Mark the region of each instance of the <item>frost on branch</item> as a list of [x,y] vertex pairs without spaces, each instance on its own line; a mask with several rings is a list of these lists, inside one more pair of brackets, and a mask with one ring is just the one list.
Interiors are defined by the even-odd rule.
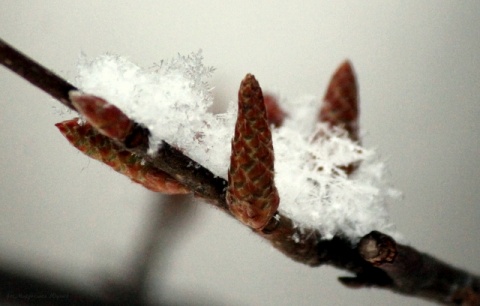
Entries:
[[[282,113],[280,119],[270,120],[273,124],[271,131],[275,156],[275,182],[280,198],[279,211],[294,221],[297,226],[306,230],[317,229],[326,240],[336,235],[344,235],[354,242],[374,229],[397,237],[393,226],[389,221],[386,204],[391,197],[396,195],[384,178],[385,170],[374,151],[362,147],[351,134],[356,124],[346,121],[344,127],[332,125],[328,112],[320,110],[320,99],[308,96],[282,102]],[[233,134],[237,112],[232,103],[225,114],[213,114],[208,111],[213,101],[207,80],[213,70],[202,65],[202,56],[200,52],[185,56],[178,56],[172,60],[144,69],[119,56],[105,55],[93,60],[81,59],[79,66],[78,85],[84,91],[101,97],[115,105],[131,119],[147,128],[151,133],[149,154],[154,155],[162,139],[180,149],[183,153],[221,177],[226,178],[230,159],[230,144]],[[346,171],[345,165],[359,165],[352,174]]]
[[207,111],[213,102],[211,90],[206,81],[212,72],[213,68],[203,66],[201,52],[184,56],[179,56],[169,61],[164,61],[145,69],[138,66],[123,57],[111,55],[103,55],[92,61],[82,58],[79,64],[79,73],[77,79],[80,88],[84,91],[101,97],[117,106],[134,121],[143,125],[151,132],[150,143],[150,151],[153,155],[163,139],[176,146],[193,159],[199,162],[203,162],[216,175],[226,177],[229,151],[217,149],[229,145],[232,132],[225,128],[228,122],[233,126],[234,118],[223,115],[215,115]]

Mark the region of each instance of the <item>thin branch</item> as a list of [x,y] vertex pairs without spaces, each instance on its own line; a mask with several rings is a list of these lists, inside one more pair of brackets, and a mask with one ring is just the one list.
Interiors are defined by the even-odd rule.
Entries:
[[[378,232],[373,232],[363,238],[356,247],[348,239],[338,236],[330,240],[322,240],[319,232],[298,229],[289,218],[278,214],[262,229],[255,232],[269,241],[284,254],[297,261],[312,266],[327,264],[352,272],[357,276],[340,278],[341,283],[351,287],[375,286],[408,295],[431,299],[439,303],[455,305],[480,305],[480,277],[453,267],[432,257],[407,246],[398,244],[390,237]],[[166,172],[193,191],[196,195],[230,215],[225,198],[226,181],[214,175],[210,171],[167,143],[162,145],[154,158],[148,156],[145,151],[148,131],[137,125],[122,143],[125,147],[145,157],[161,170]],[[21,54],[0,40],[0,62],[19,75],[71,108],[72,104],[68,97],[69,91],[77,89],[46,69]]]
[[12,47],[0,38],[0,63],[29,82],[59,101],[66,106],[73,110],[75,110],[69,99],[68,94],[71,90],[76,90],[76,88],[72,85],[52,72]]
[[377,231],[374,231],[362,238],[358,245],[359,252],[364,259],[387,273],[387,274],[393,281],[393,289],[400,293],[408,295],[418,296],[437,301],[455,305],[480,305],[480,278],[460,269],[451,266],[427,254],[418,251],[411,247],[398,244],[390,237]]
[[[195,195],[216,206],[229,214],[230,214],[225,199],[225,195],[227,183],[224,179],[216,176],[210,171],[187,156],[182,153],[177,149],[165,142],[164,141],[154,158],[145,156],[146,159],[151,161],[155,166],[169,174],[193,191]],[[140,148],[145,146],[139,144]],[[130,148],[134,150],[135,148]]]

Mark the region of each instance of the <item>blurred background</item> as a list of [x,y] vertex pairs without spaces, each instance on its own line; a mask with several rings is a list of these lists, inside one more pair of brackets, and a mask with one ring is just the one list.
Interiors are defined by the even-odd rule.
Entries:
[[[246,73],[253,72],[264,89],[277,91],[283,99],[311,93],[322,97],[330,76],[346,57],[353,62],[359,81],[361,101],[361,126],[366,133],[364,145],[376,148],[388,164],[393,184],[404,193],[404,200],[390,205],[391,217],[411,245],[460,267],[480,274],[480,192],[478,188],[480,176],[480,2],[476,1],[183,1],[0,1],[0,37],[67,79],[74,80],[78,56],[82,51],[90,58],[107,52],[128,56],[139,65],[148,66],[174,56],[203,49],[204,64],[215,66],[216,70],[211,80],[216,100],[220,104],[235,100],[240,81]],[[63,113],[59,103],[14,74],[0,66],[0,137],[2,150],[0,162],[0,266],[86,290],[98,290],[110,282],[132,282],[142,274],[146,296],[156,304],[180,305],[431,305],[424,301],[374,289],[353,290],[344,288],[336,279],[346,273],[329,267],[310,268],[289,260],[236,221],[204,203],[155,195],[97,162],[89,159],[68,144],[53,124],[75,115]],[[147,273],[139,273],[144,252],[151,253]]]

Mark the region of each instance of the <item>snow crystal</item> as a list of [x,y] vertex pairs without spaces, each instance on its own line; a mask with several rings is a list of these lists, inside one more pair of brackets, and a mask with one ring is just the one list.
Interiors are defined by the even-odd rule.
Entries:
[[214,174],[225,177],[227,172],[229,157],[229,151],[221,148],[229,147],[232,132],[225,127],[233,125],[235,120],[233,112],[227,114],[215,115],[207,111],[213,102],[211,90],[208,86],[207,80],[214,68],[203,66],[201,50],[188,56],[179,56],[169,61],[163,61],[159,64],[146,69],[140,67],[131,62],[127,58],[106,54],[89,62],[83,55],[78,66],[79,72],[76,80],[83,91],[100,96],[118,107],[133,120],[149,129],[151,133],[150,142],[150,153],[154,154],[163,140],[182,150],[186,155],[208,167]]
[[[275,181],[281,198],[279,211],[292,219],[299,228],[317,229],[326,240],[338,234],[344,235],[354,241],[373,230],[377,230],[399,237],[389,219],[385,204],[398,194],[386,183],[384,165],[378,159],[374,151],[364,148],[350,140],[343,131],[332,129],[316,121],[320,98],[311,96],[307,96],[282,103],[289,115],[282,126],[272,130],[275,159]],[[106,54],[90,61],[84,55],[79,61],[77,82],[82,91],[100,96],[118,107],[132,119],[148,128],[151,132],[149,153],[154,155],[161,142],[165,141],[180,149],[188,156],[212,171],[215,175],[226,178],[230,159],[230,143],[233,135],[237,108],[232,102],[225,114],[212,114],[208,110],[214,101],[207,81],[214,69],[203,65],[201,51],[187,56],[179,56],[169,61],[164,61],[147,69],[139,67],[124,57]],[[358,168],[353,175],[347,176],[341,165],[358,164]]]

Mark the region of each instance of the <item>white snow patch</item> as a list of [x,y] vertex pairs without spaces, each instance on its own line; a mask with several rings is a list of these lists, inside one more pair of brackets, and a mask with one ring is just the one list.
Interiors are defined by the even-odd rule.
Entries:
[[[282,101],[289,116],[281,127],[272,130],[275,158],[276,184],[280,194],[280,211],[294,220],[298,227],[318,229],[326,240],[337,234],[342,234],[354,241],[374,229],[400,238],[389,220],[386,203],[399,194],[386,183],[384,164],[379,161],[374,151],[363,148],[346,137],[344,131],[334,130],[316,122],[320,98],[311,96],[306,96],[292,101]],[[149,154],[154,154],[161,142],[165,141],[179,148],[188,156],[212,171],[215,175],[226,178],[237,109],[235,103],[230,104],[226,113],[214,115],[207,110],[214,103],[207,80],[213,71],[212,67],[204,67],[201,51],[185,56],[179,56],[148,68],[141,68],[124,57],[106,54],[91,61],[82,56],[78,66],[79,72],[76,81],[83,91],[100,96],[118,107],[134,120],[148,128],[151,133]],[[347,176],[340,166],[355,163],[360,165],[355,175]]]

